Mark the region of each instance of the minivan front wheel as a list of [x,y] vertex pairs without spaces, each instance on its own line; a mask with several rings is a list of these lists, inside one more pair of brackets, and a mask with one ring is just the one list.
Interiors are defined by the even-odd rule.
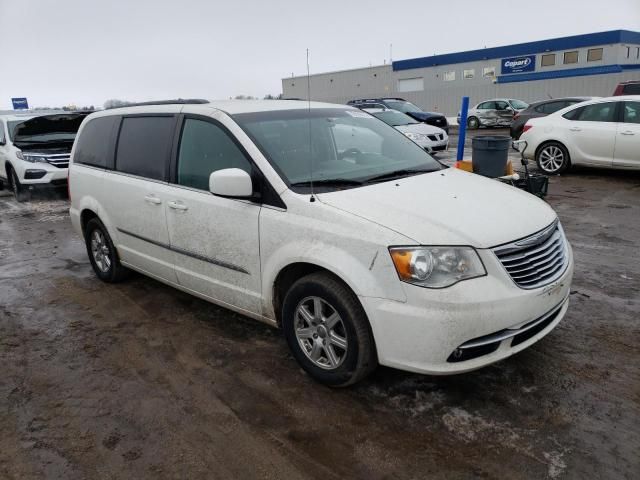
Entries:
[[295,282],[285,296],[282,311],[282,325],[287,342],[295,358],[307,373],[319,382],[335,387],[353,384],[367,376],[377,365],[374,341],[365,312],[355,294],[345,285],[332,275],[322,272],[308,275]]
[[106,229],[100,220],[95,217],[88,221],[84,231],[85,241],[88,255],[95,274],[102,280],[109,283],[115,283],[124,279],[128,276],[129,270],[120,263],[117,252],[109,235]]

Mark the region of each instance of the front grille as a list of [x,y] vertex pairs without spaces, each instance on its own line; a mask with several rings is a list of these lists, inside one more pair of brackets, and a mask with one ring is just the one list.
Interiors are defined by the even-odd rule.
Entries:
[[523,289],[531,289],[541,287],[554,281],[563,274],[568,264],[568,251],[567,242],[562,228],[557,221],[553,224],[532,236],[492,249],[514,282]]
[[428,135],[428,138],[433,141],[439,141],[443,140],[443,135],[441,134],[430,134],[432,135]]
[[47,155],[46,160],[52,165],[58,168],[68,168],[70,154],[54,154],[52,155]]

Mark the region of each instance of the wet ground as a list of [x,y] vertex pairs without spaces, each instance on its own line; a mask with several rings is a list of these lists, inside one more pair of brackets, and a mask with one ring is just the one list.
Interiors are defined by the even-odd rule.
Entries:
[[36,196],[30,203],[18,204],[9,196],[0,197],[0,479],[58,478],[69,479],[152,478],[323,478],[411,479],[526,478],[636,478],[640,477],[640,259],[637,252],[640,238],[640,173],[582,170],[552,179],[548,201],[558,211],[575,252],[576,272],[568,315],[554,331],[531,348],[503,362],[472,373],[450,377],[428,377],[381,368],[370,379],[351,389],[331,390],[313,382],[295,365],[280,332],[199,300],[139,275],[120,285],[104,285],[92,274],[82,242],[71,230],[64,196]]

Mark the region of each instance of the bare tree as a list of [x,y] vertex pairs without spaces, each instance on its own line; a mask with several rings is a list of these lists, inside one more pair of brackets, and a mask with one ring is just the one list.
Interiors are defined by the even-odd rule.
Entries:
[[108,109],[120,107],[128,105],[130,105],[132,102],[122,100],[118,99],[110,99],[106,101],[105,101],[103,107],[104,105],[104,109]]

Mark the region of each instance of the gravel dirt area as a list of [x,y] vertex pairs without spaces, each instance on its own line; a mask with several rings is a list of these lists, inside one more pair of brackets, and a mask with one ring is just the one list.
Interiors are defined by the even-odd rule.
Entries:
[[581,169],[551,180],[549,203],[557,210],[574,249],[576,270],[568,314],[556,329],[531,348],[500,363],[472,373],[448,377],[421,376],[384,368],[356,387],[335,391],[313,382],[295,364],[280,332],[138,275],[119,285],[102,284],[92,273],[82,241],[71,230],[65,197],[36,195],[30,203],[18,204],[9,195],[0,197],[0,479],[216,478],[365,479],[571,478],[635,479],[640,477],[640,258],[637,253],[640,237],[640,173]]

